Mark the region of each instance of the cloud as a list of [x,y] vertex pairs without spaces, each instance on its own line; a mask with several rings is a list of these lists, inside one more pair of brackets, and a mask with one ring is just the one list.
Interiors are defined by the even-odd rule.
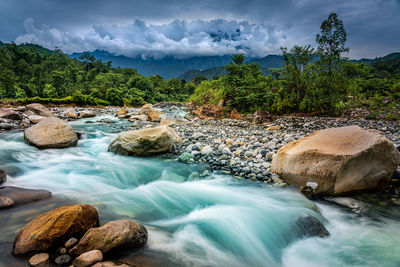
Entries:
[[241,53],[254,57],[261,57],[269,53],[278,52],[281,44],[287,36],[278,30],[276,26],[259,23],[251,23],[247,21],[240,21],[219,19],[206,21],[202,20],[189,21],[183,20],[177,20],[164,24],[151,24],[138,20],[126,25],[101,25],[93,26],[91,30],[84,33],[73,33],[42,25],[38,29],[34,24],[34,19],[28,18],[24,23],[26,33],[17,37],[15,43],[35,43],[50,49],[57,47],[67,53],[87,51],[98,49],[118,54],[132,57],[136,56],[160,58],[171,55],[181,58],[195,56],[202,56],[223,55]]

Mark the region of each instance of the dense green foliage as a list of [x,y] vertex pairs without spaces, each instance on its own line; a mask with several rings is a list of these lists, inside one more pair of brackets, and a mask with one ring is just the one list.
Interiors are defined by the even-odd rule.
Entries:
[[172,101],[185,101],[194,90],[195,85],[180,79],[171,79],[166,81],[160,76],[154,76],[146,77],[139,74],[136,70],[128,68],[111,68],[111,62],[105,63],[86,53],[77,59],[72,59],[65,55],[59,50],[51,51],[36,45],[26,44],[22,45],[10,44],[0,44],[0,99],[18,99],[22,102],[30,102],[30,99],[35,98],[41,102],[66,103],[74,103],[84,105],[123,105],[138,106],[147,102]]
[[303,47],[295,45],[292,49],[282,48],[283,60],[284,62],[282,68],[270,69],[270,75],[264,76],[261,72],[259,66],[253,63],[243,64],[245,60],[243,55],[237,55],[232,58],[233,62],[225,66],[227,74],[211,82],[206,80],[196,87],[195,91],[190,100],[198,104],[210,103],[215,104],[221,99],[225,100],[226,105],[245,113],[261,109],[276,113],[283,113],[304,112],[318,114],[339,114],[360,108],[369,112],[368,118],[375,118],[379,113],[388,119],[400,119],[400,59],[394,57],[375,61],[371,64],[353,62],[341,56],[349,50],[345,45],[347,36],[342,22],[334,12],[321,24],[321,33],[317,35],[316,40],[318,46],[315,50],[309,45]]

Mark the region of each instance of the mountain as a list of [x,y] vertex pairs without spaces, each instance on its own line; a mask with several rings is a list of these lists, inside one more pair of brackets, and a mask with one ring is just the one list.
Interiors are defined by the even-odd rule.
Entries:
[[199,76],[203,76],[210,80],[212,80],[216,77],[227,74],[227,72],[223,66],[217,66],[219,67],[208,68],[210,69],[200,70],[194,69],[186,71],[186,72],[179,76],[180,79],[184,79],[187,81],[189,81],[193,79],[194,77]]
[[[198,56],[185,59],[178,59],[172,56],[159,59],[150,58],[148,59],[144,59],[140,57],[133,57],[135,58],[112,54],[106,51],[98,50],[88,53],[92,55],[97,59],[100,59],[105,62],[112,61],[112,66],[125,68],[128,67],[137,69],[140,74],[147,76],[160,74],[160,75],[167,79],[178,77],[187,70],[194,69],[200,70],[228,64],[231,60],[231,56],[204,56],[202,57]],[[84,53],[74,53],[69,56],[76,59]]]
[[[266,75],[270,73],[270,68],[281,68],[283,63],[283,56],[279,55],[268,55],[262,58],[251,58],[245,61],[245,63],[254,63],[260,65],[260,68],[263,74]],[[208,79],[213,79],[215,77],[227,74],[227,72],[223,66],[217,66],[219,67],[214,67],[203,70],[192,69],[185,72],[178,77],[184,79],[188,81],[192,80],[195,77],[200,75],[205,77]]]

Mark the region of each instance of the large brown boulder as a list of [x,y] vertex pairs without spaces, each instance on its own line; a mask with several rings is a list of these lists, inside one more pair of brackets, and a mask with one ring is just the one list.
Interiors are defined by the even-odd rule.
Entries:
[[142,225],[130,220],[119,220],[115,221],[111,221],[100,227],[92,228],[86,232],[77,245],[68,251],[72,255],[78,255],[93,250],[99,250],[104,253],[119,251],[119,250],[137,248],[146,244],[148,235],[146,228]]
[[183,142],[179,136],[174,129],[168,126],[163,125],[158,127],[148,128],[137,130],[131,130],[123,133],[113,140],[109,146],[108,150],[113,152],[117,154],[126,155],[132,155],[147,156],[160,154],[171,151],[176,144]]
[[386,188],[393,173],[396,169],[400,162],[400,154],[391,142],[376,131],[372,130],[364,130],[357,126],[347,126],[349,127],[333,128],[318,131],[297,141],[294,141],[282,147],[274,157],[271,166],[271,171],[277,173],[286,182],[298,186],[306,186],[308,182],[313,182],[318,184],[315,194],[323,195],[341,195],[353,193],[359,191],[374,190],[378,190]]
[[99,225],[98,213],[93,206],[84,204],[85,205],[73,205],[60,207],[42,214],[35,218],[27,224],[20,230],[15,239],[12,252],[13,255],[21,255],[33,252],[48,251],[46,250],[55,249],[59,247],[72,236],[76,237],[80,237],[91,228]]
[[24,138],[31,144],[39,148],[64,148],[74,146],[78,143],[78,137],[76,133],[72,127],[67,123],[63,121],[56,118],[47,118],[42,120],[33,126],[32,126],[24,130]]
[[53,113],[48,109],[42,105],[38,103],[31,103],[33,104],[28,104],[26,107],[31,114],[28,115],[32,115],[35,114],[37,115],[47,117],[55,117]]

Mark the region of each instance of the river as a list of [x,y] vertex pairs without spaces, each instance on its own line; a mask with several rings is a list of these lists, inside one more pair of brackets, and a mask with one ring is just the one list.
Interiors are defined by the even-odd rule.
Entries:
[[[0,211],[0,266],[25,266],[26,262],[16,259],[10,255],[12,243],[17,232],[28,221],[43,212],[61,205],[73,203],[90,203],[98,209],[101,223],[116,219],[131,219],[145,225],[149,232],[148,244],[143,249],[122,253],[118,257],[152,266],[350,266],[400,266],[400,207],[380,200],[379,194],[361,198],[364,204],[363,210],[357,213],[345,207],[325,201],[312,202],[292,188],[278,188],[265,184],[213,173],[199,177],[208,166],[181,163],[165,157],[142,158],[116,155],[107,151],[108,145],[121,129],[130,123],[110,116],[103,116],[71,122],[72,127],[85,134],[76,148],[39,150],[24,143],[23,132],[8,132],[0,134],[0,169],[5,169],[10,175],[5,185],[48,190],[53,193],[54,199]],[[322,222],[331,234],[326,238],[300,238],[294,223],[298,217],[311,214]],[[111,120],[115,123],[105,123],[104,119]]]

